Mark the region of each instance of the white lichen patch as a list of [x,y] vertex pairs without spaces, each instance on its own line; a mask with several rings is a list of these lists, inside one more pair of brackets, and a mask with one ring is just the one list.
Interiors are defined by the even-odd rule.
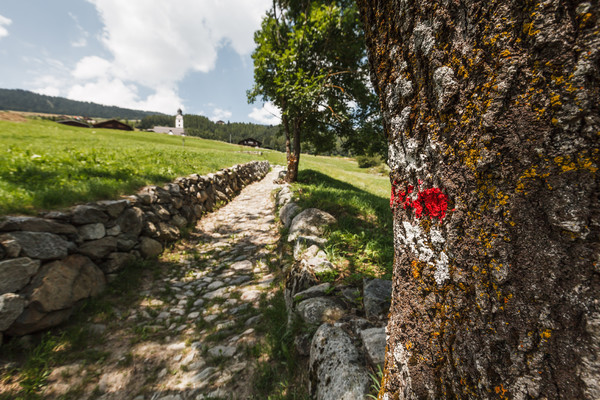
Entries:
[[449,260],[445,252],[442,251],[437,259],[435,263],[436,268],[434,274],[434,278],[438,286],[442,286],[446,281],[450,279],[449,268]]

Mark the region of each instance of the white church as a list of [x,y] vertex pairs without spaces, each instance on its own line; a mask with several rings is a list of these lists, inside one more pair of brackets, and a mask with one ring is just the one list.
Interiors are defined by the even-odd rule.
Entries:
[[169,127],[157,126],[153,127],[152,131],[159,133],[163,133],[171,135],[181,136],[185,136],[184,125],[184,120],[181,109],[177,109],[177,114],[175,118],[175,127]]

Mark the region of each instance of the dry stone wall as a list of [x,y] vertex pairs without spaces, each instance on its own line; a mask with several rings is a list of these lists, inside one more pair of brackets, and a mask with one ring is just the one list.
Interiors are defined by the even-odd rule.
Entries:
[[57,325],[68,319],[78,301],[100,293],[107,282],[134,260],[157,257],[167,244],[180,238],[182,229],[195,223],[205,212],[210,212],[217,204],[227,202],[246,185],[262,179],[271,168],[267,161],[255,161],[203,176],[196,174],[180,178],[162,187],[149,185],[135,195],[119,200],[103,201],[76,206],[63,211],[53,211],[38,217],[10,216],[0,219],[0,335],[23,335]]

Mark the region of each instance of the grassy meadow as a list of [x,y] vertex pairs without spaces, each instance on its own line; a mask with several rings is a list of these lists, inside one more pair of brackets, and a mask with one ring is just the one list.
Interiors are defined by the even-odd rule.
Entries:
[[0,121],[0,214],[24,213],[29,214],[45,209],[53,209],[88,201],[115,198],[123,194],[131,194],[144,185],[165,183],[177,177],[195,173],[204,174],[235,165],[258,159],[266,159],[273,163],[283,164],[286,158],[281,153],[265,151],[262,156],[244,153],[241,146],[191,137],[183,138],[148,132],[133,132],[71,127],[44,120],[28,120],[24,122]]

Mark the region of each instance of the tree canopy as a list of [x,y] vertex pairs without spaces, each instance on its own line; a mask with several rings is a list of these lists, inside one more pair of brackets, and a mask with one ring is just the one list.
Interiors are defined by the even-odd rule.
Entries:
[[[302,141],[309,142],[317,152],[330,150],[335,147],[338,138],[344,138],[344,147],[360,152],[379,152],[385,147],[378,115],[376,98],[368,83],[368,71],[365,46],[358,11],[354,2],[349,0],[317,1],[304,0],[298,1],[274,0],[273,6],[262,21],[261,29],[255,35],[256,49],[253,54],[255,85],[248,93],[249,102],[253,102],[260,98],[271,102],[282,110],[282,124],[286,137],[286,147],[288,159],[288,181],[296,181]],[[362,135],[370,145],[357,145],[361,140],[353,140]]]

